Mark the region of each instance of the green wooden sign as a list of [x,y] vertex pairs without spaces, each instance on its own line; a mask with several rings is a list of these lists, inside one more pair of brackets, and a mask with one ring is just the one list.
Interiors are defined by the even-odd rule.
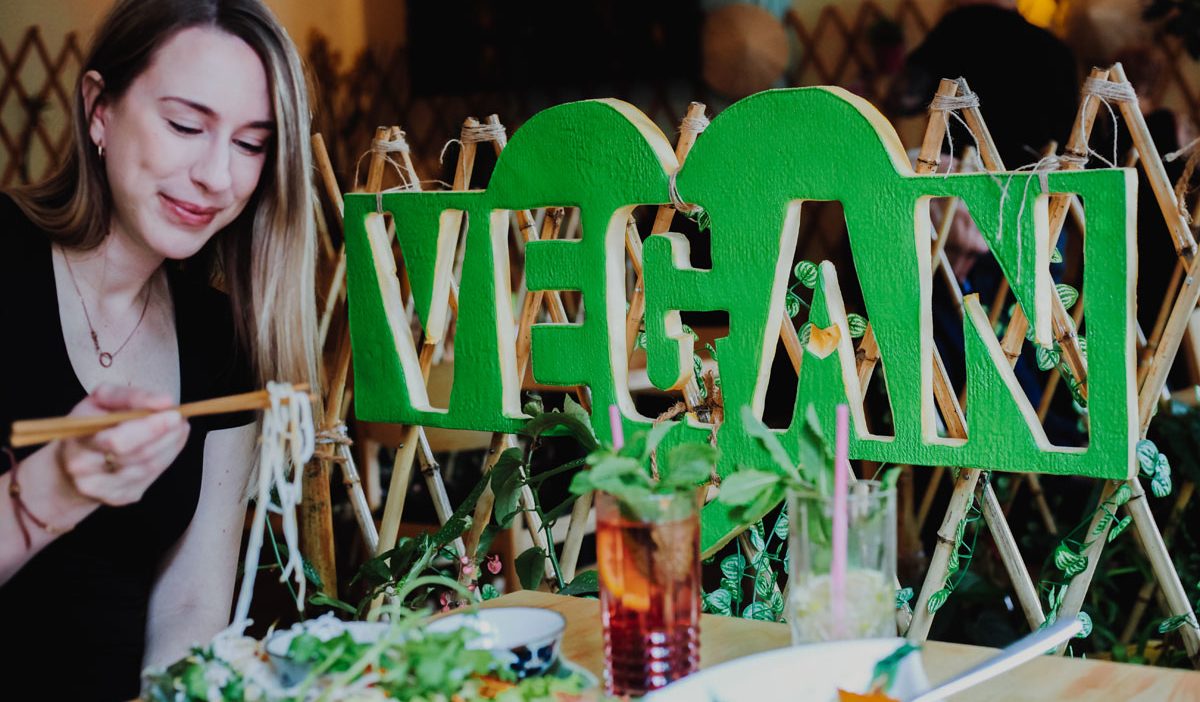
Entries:
[[[652,423],[635,410],[627,384],[624,231],[633,207],[668,203],[671,173],[682,200],[702,206],[711,218],[712,269],[690,268],[687,238],[673,233],[651,236],[644,243],[647,369],[651,383],[662,389],[682,387],[692,371],[692,338],[680,326],[679,311],[727,311],[730,333],[716,342],[726,415],[718,433],[722,474],[769,461],[734,409],[746,405],[761,417],[804,201],[839,201],[844,209],[855,267],[882,358],[895,435],[874,435],[867,430],[851,339],[835,269],[822,263],[809,320],[838,342],[829,348],[806,347],[791,428],[780,433],[784,446],[795,451],[806,407],[814,406],[824,426],[833,426],[837,403],[851,405],[851,457],[898,464],[939,465],[1122,479],[1133,476],[1136,410],[1134,361],[1135,179],[1132,169],[1039,173],[915,175],[892,126],[869,103],[837,87],[773,90],[741,100],[715,118],[680,169],[666,137],[636,108],[615,100],[580,101],[544,110],[519,129],[500,156],[487,190],[347,195],[345,219],[357,416],[365,420],[514,433],[522,425],[506,242],[510,210],[558,206],[581,208],[581,239],[531,242],[525,249],[529,290],[581,290],[587,317],[581,324],[538,324],[532,329],[532,373],[540,384],[591,387],[594,425],[601,439],[610,436],[608,405],[620,406],[626,436]],[[1049,193],[1077,193],[1086,214],[1083,297],[1087,335],[1090,441],[1086,449],[1051,446],[1015,378],[976,296],[964,302],[967,440],[939,437],[932,388],[933,360],[929,199],[944,196],[962,197],[987,240],[1041,346],[1052,345],[1047,204]],[[393,217],[421,323],[431,339],[444,334],[455,242],[462,216],[468,223],[455,345],[454,384],[448,408],[430,406],[403,310],[384,217]],[[735,528],[721,504],[704,508],[702,538],[707,552],[727,539]],[[710,428],[686,421],[674,428],[663,445],[705,437]]]

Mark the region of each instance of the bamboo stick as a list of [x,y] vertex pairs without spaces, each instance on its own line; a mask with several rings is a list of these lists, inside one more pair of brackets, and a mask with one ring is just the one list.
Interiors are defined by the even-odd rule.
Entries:
[[[266,389],[187,403],[165,410],[137,409],[87,416],[69,416],[15,421],[12,425],[11,445],[16,448],[46,443],[54,440],[89,436],[126,421],[143,418],[162,411],[175,410],[184,418],[223,414],[267,408],[271,406],[270,396]],[[306,384],[296,384],[293,389],[304,393],[310,387]]]
[[[1166,171],[1137,101],[1118,101],[1118,106],[1131,135],[1134,147],[1138,152],[1143,168],[1172,237],[1173,244],[1180,256],[1186,260],[1192,259],[1196,253],[1196,243],[1188,223],[1180,211],[1173,188],[1167,176]],[[1113,82],[1129,84],[1122,65],[1118,62],[1112,65],[1111,78]]]
[[299,527],[303,555],[318,575],[323,593],[332,598],[338,597],[336,559],[333,536],[332,501],[330,491],[330,481],[332,474],[332,465],[330,461],[314,457],[303,467],[301,502],[299,512]]
[[[317,494],[326,493],[333,461],[340,465],[343,481],[355,519],[369,552],[374,553],[378,545],[378,533],[365,491],[347,443],[339,442],[335,449],[336,459],[324,452],[317,454],[325,468],[323,476],[313,476],[305,485],[305,495],[315,490]],[[329,396],[322,411],[327,419],[324,423],[326,432],[344,433],[344,422],[348,409],[349,394],[346,390],[351,352],[347,328],[342,328],[336,353],[334,377],[329,379]],[[315,134],[312,145],[315,160],[328,199],[335,205],[339,226],[343,222],[344,203],[322,136]],[[334,272],[322,317],[320,331],[320,345],[324,348],[332,321],[342,299],[346,260],[344,242],[338,253],[338,263]],[[332,522],[327,525],[314,523],[310,528],[314,534],[326,534],[332,543]],[[331,561],[326,567],[336,579],[336,569]],[[384,127],[377,131],[377,138],[388,134]],[[323,582],[332,579],[323,577]],[[382,169],[377,172],[381,178]]]
[[958,524],[965,516],[973,497],[981,472],[974,469],[963,469],[959,473],[949,505],[937,534],[937,543],[924,581],[913,609],[913,618],[905,637],[918,641],[926,640],[934,614],[928,610],[930,596],[943,588],[949,569],[949,559],[955,547]]
[[[1123,643],[1129,643],[1136,634],[1154,591],[1157,580],[1152,576],[1140,589],[1133,608],[1130,612],[1119,640]],[[1164,544],[1169,544],[1172,540],[1183,517],[1184,512],[1195,492],[1195,484],[1188,480],[1183,484],[1178,492],[1165,528],[1162,535]]]
[[[645,311],[644,280],[642,269],[641,240],[634,228],[632,235],[627,227],[626,245],[636,273],[636,280],[630,300],[630,304],[626,320],[626,335],[627,357],[632,356],[638,335],[640,331]],[[678,164],[681,168],[701,132],[695,128],[697,121],[704,118],[706,106],[699,102],[691,102],[680,128],[680,136],[676,144],[675,153]],[[658,208],[651,230],[651,235],[667,232],[670,228],[675,212],[674,206],[663,205]]]
[[[532,327],[541,304],[545,302],[553,323],[567,323],[566,312],[558,291],[532,291],[523,302],[517,336],[517,375],[523,382],[530,358],[530,343]],[[584,496],[577,499],[573,507],[560,560],[560,567],[564,578],[568,583],[574,576],[592,502],[591,496]],[[539,238],[532,214],[526,210],[517,210],[515,216],[522,243],[526,244]],[[558,208],[553,215],[545,217],[543,239],[551,239],[556,237],[562,222],[562,210]],[[591,410],[591,398],[587,388],[581,386],[573,389],[581,406],[587,411]],[[497,129],[493,136],[493,147],[498,157],[507,144],[507,137],[502,129]],[[532,513],[532,492],[526,487],[522,492],[523,503],[528,492],[529,513]],[[493,114],[488,117],[489,124],[497,127],[501,125],[498,115]],[[552,576],[552,568],[547,561],[547,576]],[[545,544],[544,549],[554,548],[554,544]],[[539,523],[534,537],[539,534],[541,527]],[[498,435],[493,437],[494,445]]]
[[[422,475],[427,484],[440,522],[444,524],[452,512],[443,482],[422,427],[418,425],[407,425],[402,430],[401,441],[394,458],[392,476],[382,522],[378,554],[395,546],[415,462],[419,452],[423,468]],[[456,165],[453,189],[459,191],[467,189],[473,169],[477,148],[475,142],[464,139]],[[427,337],[422,345],[419,362],[423,380],[428,380],[437,343]],[[420,190],[420,182],[408,151],[400,151],[410,189]],[[457,287],[452,279],[448,295],[452,314],[457,314]],[[478,126],[478,121],[470,117],[464,121],[463,130]],[[389,134],[392,139],[401,138],[404,133],[394,126]],[[466,544],[457,539],[454,545],[466,556]],[[368,189],[377,183],[369,182]]]
[[[929,611],[928,602],[931,595],[943,587],[949,571],[948,564],[954,548],[957,528],[970,506],[980,475],[979,470],[963,469],[959,473],[951,499],[938,534],[938,540],[915,607],[908,637],[921,640],[927,637],[934,613]],[[1040,624],[1037,616],[1028,616],[1041,611],[1036,591],[1023,564],[1008,563],[1007,559],[1019,552],[1002,514],[991,510],[991,517],[984,519],[993,535],[1010,576],[1014,578],[1014,588],[1032,628]],[[935,348],[935,396],[946,422],[948,435],[957,438],[967,438],[957,397],[948,389],[949,385],[940,356]],[[987,169],[1004,169],[978,107],[966,109],[966,120],[979,141],[981,157]],[[918,162],[918,169],[932,170],[936,168],[936,156],[941,146],[941,139],[933,140],[930,135],[945,132],[945,122],[931,118]],[[950,96],[957,94],[960,83],[944,79],[939,87],[939,94]],[[983,487],[984,504],[996,501],[992,488],[986,481]],[[940,393],[937,388],[940,383],[944,387]]]
[[[1149,361],[1148,368],[1139,390],[1139,417],[1140,435],[1145,437],[1156,403],[1162,395],[1166,379],[1200,294],[1200,259],[1191,255],[1186,276],[1173,302],[1160,339]],[[1125,483],[1133,494],[1125,506],[1133,521],[1172,613],[1178,615],[1190,615],[1195,622],[1195,615],[1165,546],[1162,535],[1146,502],[1144,489],[1137,476]],[[1089,533],[1097,535],[1083,554],[1088,558],[1088,567],[1072,580],[1059,610],[1067,616],[1076,616],[1081,607],[1105,543],[1110,524],[1100,525],[1101,513],[1093,517]],[[1200,667],[1200,632],[1194,626],[1184,626],[1180,630],[1189,656],[1194,666]],[[1102,501],[1115,492],[1120,481],[1106,482],[1102,494]],[[1158,159],[1157,152],[1140,150],[1143,166]],[[1113,70],[1120,80],[1125,77],[1117,64]],[[1181,249],[1181,256],[1185,256],[1194,249]]]
[[993,538],[1011,582],[1018,593],[1017,597],[1027,621],[1034,630],[1045,621],[1045,616],[1041,609],[1038,593],[1008,525],[994,490],[983,490],[982,512]]
[[[417,436],[418,445],[417,458],[419,469],[430,490],[430,495],[439,524],[445,524],[452,516],[454,511],[445,488],[440,467],[434,457],[425,435],[422,431]],[[454,548],[459,556],[466,555],[464,543],[461,537],[456,537],[453,543]]]
[[379,538],[377,528],[368,503],[363,485],[353,460],[353,456],[348,446],[344,445],[339,445],[336,450],[342,470],[343,484],[348,494],[357,525],[364,538],[364,544],[368,553],[376,553]]
[[1185,262],[1181,259],[1176,264],[1165,295],[1160,307],[1153,330],[1139,357],[1138,374],[1138,381],[1139,385],[1145,381],[1145,377],[1150,368],[1150,363],[1158,347],[1166,327],[1167,321],[1173,305],[1173,301],[1177,298],[1185,269]]

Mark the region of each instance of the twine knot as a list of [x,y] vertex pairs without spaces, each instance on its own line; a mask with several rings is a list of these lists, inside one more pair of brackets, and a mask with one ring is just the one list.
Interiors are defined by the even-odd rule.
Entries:
[[697,117],[685,116],[681,123],[681,131],[687,131],[699,134],[705,131],[711,122],[706,116],[701,115]]

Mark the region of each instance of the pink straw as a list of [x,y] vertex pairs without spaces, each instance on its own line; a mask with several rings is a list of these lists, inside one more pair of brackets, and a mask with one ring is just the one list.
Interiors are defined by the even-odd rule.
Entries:
[[619,409],[616,404],[612,404],[609,408],[610,421],[612,441],[614,448],[618,450],[622,448],[624,443],[622,417]]
[[847,405],[842,404],[837,406],[837,426],[834,477],[834,498],[832,528],[831,599],[831,611],[835,636],[840,637],[846,636],[846,591],[848,532],[848,477],[849,473],[848,448],[849,439],[848,432],[849,414]]

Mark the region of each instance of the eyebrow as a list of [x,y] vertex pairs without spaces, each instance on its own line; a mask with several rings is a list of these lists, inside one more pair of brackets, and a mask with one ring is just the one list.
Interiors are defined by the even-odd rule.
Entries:
[[[213,109],[203,104],[192,101],[181,97],[168,96],[160,99],[163,102],[177,102],[197,111],[209,117],[216,117],[217,115]],[[270,120],[256,121],[249,123],[249,127],[257,129],[273,130],[274,126],[274,122]]]

